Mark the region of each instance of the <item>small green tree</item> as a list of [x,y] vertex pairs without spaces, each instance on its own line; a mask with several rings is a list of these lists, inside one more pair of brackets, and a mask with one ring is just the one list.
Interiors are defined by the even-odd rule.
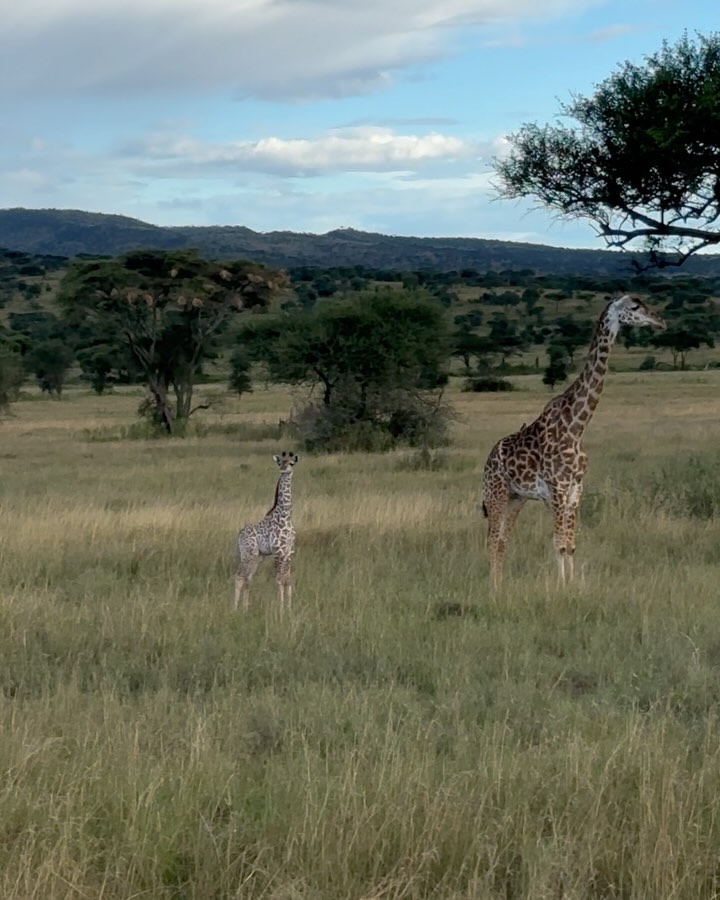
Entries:
[[509,357],[519,353],[527,347],[527,342],[515,322],[511,320],[503,313],[495,313],[492,317],[490,323],[490,331],[487,337],[487,345],[490,351],[501,356],[501,366],[505,368]]
[[[302,438],[309,449],[383,449],[402,442],[413,444],[437,442],[443,438],[448,408],[442,403],[442,388],[446,381],[445,366],[450,350],[446,317],[440,305],[422,293],[385,289],[340,300],[320,301],[310,313],[298,312],[260,319],[245,328],[238,338],[254,359],[264,364],[272,381],[308,386],[311,401],[294,417]],[[318,389],[321,394],[317,401],[311,398]]]
[[544,371],[542,382],[552,389],[557,384],[565,381],[568,376],[568,358],[565,346],[561,344],[550,344],[547,349],[548,363]]
[[462,360],[468,375],[471,371],[473,360],[478,371],[487,371],[490,367],[489,360],[491,356],[490,343],[487,338],[476,334],[467,324],[463,324],[452,334],[451,343],[451,355]]
[[89,382],[95,392],[100,395],[120,380],[120,373],[133,367],[132,360],[126,347],[117,343],[99,342],[83,347],[78,353],[78,358],[83,378]]
[[563,347],[572,365],[574,358],[575,352],[581,347],[589,343],[592,337],[594,324],[591,320],[576,319],[571,315],[565,315],[555,320],[552,324],[552,335],[551,344]]
[[650,341],[654,347],[669,349],[672,355],[673,363],[673,368],[677,368],[679,359],[681,371],[685,369],[687,355],[690,350],[697,349],[703,344],[709,347],[714,347],[714,339],[700,323],[693,321],[690,317],[669,323],[666,330],[652,336]]
[[241,396],[245,393],[251,393],[253,388],[250,371],[251,371],[252,362],[248,353],[243,347],[237,347],[233,352],[230,361],[230,368],[229,389]]
[[74,361],[74,354],[71,348],[62,341],[56,338],[41,341],[32,346],[25,357],[25,365],[28,371],[34,374],[42,392],[47,393],[52,397],[61,398],[67,374]]

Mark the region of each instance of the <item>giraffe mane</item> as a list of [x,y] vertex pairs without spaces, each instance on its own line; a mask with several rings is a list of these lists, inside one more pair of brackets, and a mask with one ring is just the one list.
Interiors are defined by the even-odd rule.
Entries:
[[278,478],[276,485],[274,498],[273,503],[271,507],[265,515],[269,515],[273,512],[277,505],[279,493],[280,479]]

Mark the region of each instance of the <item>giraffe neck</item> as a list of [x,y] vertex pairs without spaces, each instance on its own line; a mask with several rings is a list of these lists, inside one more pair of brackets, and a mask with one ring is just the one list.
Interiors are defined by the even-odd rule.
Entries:
[[607,372],[610,352],[618,334],[619,324],[611,319],[606,312],[599,319],[594,332],[584,367],[575,380],[562,395],[562,406],[566,414],[562,417],[567,423],[567,432],[577,438],[581,436],[590,421],[599,401]]
[[276,488],[274,505],[269,512],[281,516],[290,516],[292,508],[292,496],[291,492],[292,480],[292,471],[287,472],[282,472],[279,477]]

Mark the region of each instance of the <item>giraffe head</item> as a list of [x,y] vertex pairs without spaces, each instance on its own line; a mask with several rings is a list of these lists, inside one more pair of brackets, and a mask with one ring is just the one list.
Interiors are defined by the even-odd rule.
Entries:
[[273,458],[280,469],[281,473],[292,472],[293,468],[298,461],[299,457],[295,453],[283,451],[281,455],[274,455]]
[[648,326],[662,330],[666,330],[666,324],[662,318],[650,310],[645,304],[629,295],[624,295],[614,300],[608,305],[606,314],[609,321],[616,328],[622,325],[639,327]]

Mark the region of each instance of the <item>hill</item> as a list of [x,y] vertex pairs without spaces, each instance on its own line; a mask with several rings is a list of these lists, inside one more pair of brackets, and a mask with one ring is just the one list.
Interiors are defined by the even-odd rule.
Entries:
[[[82,254],[115,255],[134,249],[150,247],[160,249],[195,247],[204,255],[213,258],[248,258],[282,267],[307,265],[323,267],[361,265],[379,269],[448,271],[472,268],[480,270],[533,269],[537,274],[619,276],[631,274],[631,255],[614,251],[558,248],[544,245],[468,238],[427,238],[391,236],[342,228],[322,235],[284,231],[260,233],[242,226],[161,227],[123,216],[68,210],[0,209],[0,247],[35,254],[72,257]],[[720,275],[720,255],[692,258],[683,268],[684,273],[698,275]]]

